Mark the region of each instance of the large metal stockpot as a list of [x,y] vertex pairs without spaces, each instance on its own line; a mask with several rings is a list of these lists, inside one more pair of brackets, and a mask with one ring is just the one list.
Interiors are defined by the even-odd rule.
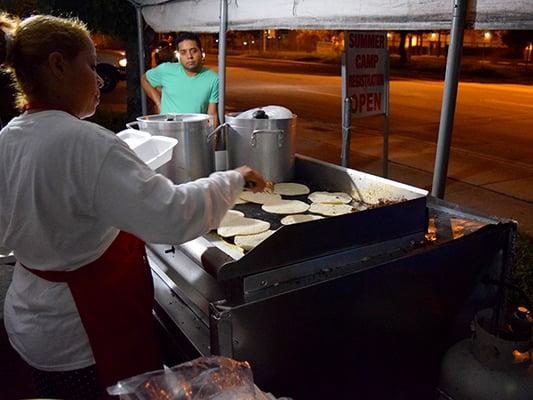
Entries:
[[[215,170],[214,147],[210,118],[207,114],[175,114],[163,114],[143,116],[137,118],[138,129],[157,135],[172,137],[178,139],[178,145],[174,146],[172,160],[157,170],[175,183],[181,183],[207,176]],[[130,127],[137,123],[131,123],[126,125]]]
[[242,165],[248,165],[260,171],[266,179],[275,182],[291,181],[294,176],[294,165],[295,151],[296,115],[293,114],[291,118],[270,118],[266,119],[250,118],[239,118],[237,113],[226,115],[226,137],[228,161],[228,168],[235,168]]

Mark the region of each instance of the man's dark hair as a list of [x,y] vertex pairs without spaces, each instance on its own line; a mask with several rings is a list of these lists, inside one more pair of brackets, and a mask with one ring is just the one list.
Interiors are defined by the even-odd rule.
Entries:
[[202,48],[200,39],[198,35],[192,32],[180,32],[177,37],[176,40],[176,48],[179,48],[179,45],[182,41],[187,40],[195,41],[199,49],[203,49]]

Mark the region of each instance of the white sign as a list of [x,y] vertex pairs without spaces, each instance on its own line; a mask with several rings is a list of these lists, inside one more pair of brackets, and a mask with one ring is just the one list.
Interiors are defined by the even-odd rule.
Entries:
[[347,96],[351,98],[351,112],[356,117],[361,117],[386,114],[386,90],[388,82],[387,70],[388,66],[387,32],[359,31],[345,31],[346,73]]

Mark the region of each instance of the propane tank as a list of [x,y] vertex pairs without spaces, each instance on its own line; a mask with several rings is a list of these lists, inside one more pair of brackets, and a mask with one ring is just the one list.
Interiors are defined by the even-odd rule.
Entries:
[[533,400],[532,328],[533,320],[530,312],[525,307],[519,307],[513,314],[503,331],[492,334],[489,330],[492,313],[491,309],[482,310],[476,314],[472,323],[473,334],[471,338],[463,340],[449,349],[442,362],[439,386],[437,390],[439,400]]

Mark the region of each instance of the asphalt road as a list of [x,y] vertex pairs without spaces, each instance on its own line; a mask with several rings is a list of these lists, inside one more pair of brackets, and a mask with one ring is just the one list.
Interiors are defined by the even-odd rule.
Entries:
[[[484,178],[485,173],[467,170],[463,164],[460,168],[454,168],[453,157],[473,157],[484,163],[494,163],[501,167],[523,168],[525,173],[517,173],[516,177],[524,177],[533,172],[533,144],[531,135],[533,124],[533,87],[524,85],[461,83],[459,87],[452,146],[451,176],[461,181],[465,180],[480,184],[489,184],[490,178]],[[307,75],[291,72],[284,73],[259,71],[247,68],[229,67],[228,72],[228,84],[227,105],[229,110],[244,110],[253,106],[271,104],[281,104],[293,110],[299,117],[299,122],[316,131],[331,131],[333,140],[340,138],[340,78],[336,76]],[[438,132],[443,81],[393,80],[391,84],[390,108],[391,160],[406,163],[429,171],[433,169],[434,154],[428,154],[428,159],[417,157],[410,160],[410,152],[395,145],[398,141],[419,153],[422,149],[432,153]],[[381,138],[383,130],[383,117],[354,119],[353,141],[358,141],[358,135],[368,138]],[[351,146],[366,154],[381,157],[381,150]]]
[[[486,189],[487,195],[478,195],[478,201],[465,201],[469,206],[482,209],[489,213],[519,219],[532,218],[533,210],[533,85],[479,83],[461,82],[459,88],[448,174],[450,178],[445,198],[464,203],[467,195],[472,187]],[[333,162],[339,163],[341,140],[341,99],[340,79],[337,66],[286,61],[254,60],[230,57],[228,61],[226,107],[228,111],[242,111],[257,106],[274,104],[286,106],[298,115],[298,152]],[[402,79],[391,80],[390,111],[390,178],[429,189],[434,165],[436,141],[438,133],[443,82],[436,80]],[[382,170],[383,117],[353,119],[350,166],[371,173],[380,174]],[[125,104],[125,90],[123,82],[113,93],[103,96],[102,106]],[[514,201],[506,206],[518,211],[510,211],[497,205],[500,195]],[[485,201],[494,201],[494,206],[486,206]]]

